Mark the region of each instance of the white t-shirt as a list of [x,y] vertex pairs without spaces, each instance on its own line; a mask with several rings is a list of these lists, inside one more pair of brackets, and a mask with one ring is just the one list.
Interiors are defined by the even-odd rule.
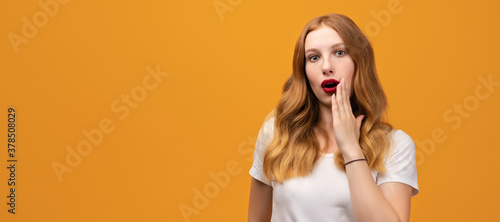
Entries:
[[[271,221],[281,222],[296,221],[304,222],[311,221],[315,222],[330,221],[354,221],[349,189],[347,177],[344,172],[336,167],[333,160],[334,153],[323,154],[314,167],[312,173],[304,177],[300,177],[290,178],[280,183],[273,181],[266,181],[263,172],[263,167],[262,162],[265,149],[272,139],[274,124],[274,117],[271,117],[260,129],[254,153],[253,164],[249,172],[252,177],[268,185],[273,187],[273,200],[272,217]],[[410,136],[400,130],[393,130],[391,133],[393,139],[388,159],[384,162],[387,169],[386,174],[380,174],[376,171],[372,169],[372,175],[377,185],[387,182],[399,182],[410,185],[413,189],[412,196],[415,196],[419,192],[418,188],[416,167],[415,146],[413,141]]]

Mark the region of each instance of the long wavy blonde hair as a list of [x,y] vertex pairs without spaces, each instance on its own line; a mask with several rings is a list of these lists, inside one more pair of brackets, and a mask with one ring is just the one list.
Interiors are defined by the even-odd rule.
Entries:
[[[274,129],[273,138],[264,153],[263,168],[266,179],[272,179],[279,182],[291,177],[308,175],[319,158],[323,149],[328,146],[328,143],[321,149],[315,133],[315,128],[324,138],[328,138],[326,131],[320,124],[319,103],[310,86],[305,73],[305,40],[308,33],[325,25],[337,31],[344,43],[355,64],[355,69],[353,77],[353,90],[350,100],[354,116],[365,115],[361,125],[359,143],[370,168],[382,172],[386,171],[383,161],[391,143],[389,135],[393,127],[383,120],[386,111],[387,101],[385,94],[379,81],[376,70],[373,49],[368,39],[351,19],[341,14],[328,14],[313,19],[306,24],[296,43],[293,60],[293,71],[291,75],[283,85],[282,97],[274,111]],[[336,166],[345,172],[344,159],[339,152],[334,161]]]

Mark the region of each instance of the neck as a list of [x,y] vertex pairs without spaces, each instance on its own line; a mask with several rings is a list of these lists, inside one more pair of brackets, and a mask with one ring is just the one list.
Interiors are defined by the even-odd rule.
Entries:
[[333,119],[331,107],[320,103],[319,108],[320,122],[320,126],[325,127],[323,128],[327,131],[328,135],[334,135],[333,123]]
[[320,147],[323,147],[325,144],[327,140],[328,142],[328,147],[322,152],[331,153],[336,153],[338,150],[335,137],[333,123],[333,119],[331,107],[320,103],[319,108],[319,112],[320,118],[319,127],[321,127],[326,130],[327,136],[327,138],[320,138],[323,136],[321,135],[317,135],[320,139]]

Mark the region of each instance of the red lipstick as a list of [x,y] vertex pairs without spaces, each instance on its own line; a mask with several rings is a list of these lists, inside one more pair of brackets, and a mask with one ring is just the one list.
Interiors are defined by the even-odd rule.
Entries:
[[336,92],[336,87],[340,82],[334,79],[325,79],[321,84],[321,88],[327,93],[332,93]]

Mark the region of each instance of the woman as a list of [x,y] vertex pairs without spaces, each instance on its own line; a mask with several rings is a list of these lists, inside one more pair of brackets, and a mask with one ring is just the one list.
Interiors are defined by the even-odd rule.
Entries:
[[292,74],[284,85],[282,97],[270,118],[266,120],[260,131],[254,154],[254,161],[250,172],[252,176],[248,217],[248,221],[359,221],[409,221],[411,197],[418,193],[417,174],[415,160],[415,146],[411,137],[382,120],[387,106],[387,101],[376,72],[373,50],[370,43],[353,21],[344,15],[336,14],[330,14],[312,19],[306,24],[295,46]]

